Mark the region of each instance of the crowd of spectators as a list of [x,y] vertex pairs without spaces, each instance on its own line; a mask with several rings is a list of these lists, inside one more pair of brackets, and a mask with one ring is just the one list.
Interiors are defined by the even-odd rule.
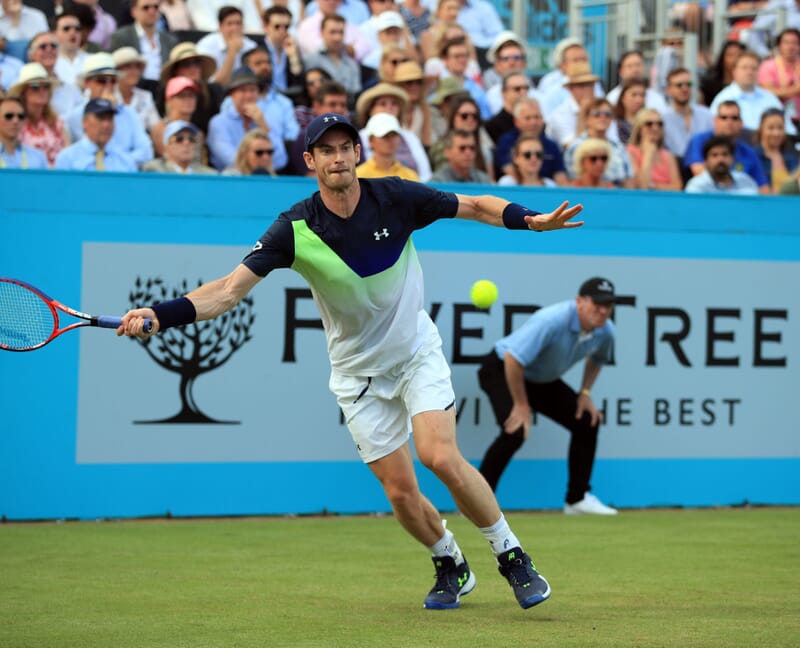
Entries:
[[302,154],[306,125],[317,115],[327,111],[349,116],[361,131],[360,177],[399,176],[420,181],[497,183],[502,185],[608,187],[644,190],[755,193],[798,193],[798,127],[800,123],[800,31],[793,25],[772,36],[772,47],[755,48],[734,39],[721,45],[718,56],[697,79],[680,63],[680,31],[665,39],[666,53],[649,65],[640,51],[625,52],[616,65],[616,85],[606,92],[581,41],[571,37],[555,44],[553,70],[536,81],[528,75],[527,45],[505,28],[488,0],[314,0],[133,0],[116,16],[99,0],[3,1],[0,17],[0,168],[50,168],[76,170],[275,176],[309,174]]

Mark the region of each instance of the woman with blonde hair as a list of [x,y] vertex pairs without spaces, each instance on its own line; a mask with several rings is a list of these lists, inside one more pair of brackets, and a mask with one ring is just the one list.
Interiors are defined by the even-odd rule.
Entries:
[[684,187],[676,158],[664,145],[664,123],[659,112],[650,108],[643,108],[637,113],[627,148],[633,165],[635,182],[638,188],[679,191]]
[[611,153],[611,146],[606,140],[595,138],[588,138],[577,147],[574,153],[574,172],[577,178],[570,183],[575,187],[602,188],[614,188],[614,184],[603,179]]
[[261,175],[276,176],[273,165],[274,153],[274,148],[268,132],[261,129],[255,129],[247,132],[240,142],[233,165],[225,169],[221,175]]
[[47,158],[48,166],[52,167],[59,152],[71,143],[63,121],[57,115],[51,104],[55,80],[49,77],[45,68],[39,63],[27,63],[21,68],[17,82],[9,88],[9,96],[17,96],[21,98],[25,112],[25,124],[20,136],[20,142],[43,152]]
[[517,140],[512,150],[512,172],[501,177],[497,184],[501,186],[538,186],[557,187],[555,180],[540,176],[544,158],[544,148],[539,137],[532,134],[522,134]]

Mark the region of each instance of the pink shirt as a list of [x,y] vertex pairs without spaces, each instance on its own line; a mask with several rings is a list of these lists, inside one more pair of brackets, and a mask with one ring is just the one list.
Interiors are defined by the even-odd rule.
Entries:
[[[762,62],[759,67],[758,74],[758,84],[766,87],[765,84],[770,84],[770,87],[787,88],[792,81],[796,86],[800,84],[800,61],[795,62],[793,66],[789,66],[780,56],[779,58],[768,59]],[[794,118],[800,117],[800,93],[793,95],[794,96],[784,102],[793,102]]]
[[[670,164],[669,164],[671,153],[664,148],[660,148],[657,153],[656,159],[651,167],[650,176],[650,180],[655,184],[666,184],[671,181],[670,172]],[[641,149],[637,146],[627,144],[626,148],[638,168],[641,169],[642,165],[642,154]]]
[[20,137],[21,142],[44,152],[47,158],[49,166],[52,168],[58,154],[67,144],[63,122],[60,118],[56,122],[55,127],[50,127],[43,118],[36,126],[27,121]]

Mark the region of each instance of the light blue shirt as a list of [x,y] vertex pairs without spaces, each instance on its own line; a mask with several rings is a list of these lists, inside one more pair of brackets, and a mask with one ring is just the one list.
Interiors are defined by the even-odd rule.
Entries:
[[[61,151],[56,158],[54,168],[62,170],[96,171],[96,154],[98,147],[85,136],[79,140]],[[105,149],[103,163],[104,171],[137,172],[137,165],[129,155],[119,149],[110,142]]]
[[[357,26],[366,21],[370,18],[370,12],[366,2],[359,0],[344,0],[335,12],[345,18],[347,22]],[[310,16],[318,11],[318,3],[314,0],[305,7],[305,17]]]
[[686,193],[734,194],[737,195],[758,195],[758,185],[748,174],[735,170],[730,171],[734,182],[730,186],[720,185],[715,182],[707,170],[691,178],[687,183],[685,189]]
[[[135,163],[138,168],[154,158],[154,151],[151,140],[146,131],[139,116],[129,105],[117,105],[118,112],[114,115],[114,132],[109,145],[127,154]],[[83,136],[83,111],[89,99],[85,99],[73,109],[67,120],[67,124],[72,141],[76,141]]]
[[691,104],[691,126],[687,129],[683,116],[678,113],[671,106],[662,116],[664,123],[664,145],[676,156],[683,157],[687,149],[691,137],[699,133],[713,130],[713,118],[711,112],[707,107],[696,104]]
[[[235,159],[238,147],[248,129],[245,129],[243,118],[236,110],[232,102],[228,102],[209,122],[208,143],[210,162],[219,172],[232,165]],[[258,128],[257,124],[253,122],[249,130]]]
[[531,382],[540,383],[552,382],[558,379],[576,363],[589,356],[596,365],[602,365],[610,361],[613,353],[615,329],[613,322],[609,319],[604,326],[587,333],[581,331],[575,299],[538,309],[519,329],[495,343],[495,350],[501,360],[507,351],[523,366],[525,378]]
[[[294,107],[291,101],[285,96],[272,89],[265,95],[259,97],[257,103],[269,127],[269,135],[275,151],[273,158],[273,165],[276,170],[280,170],[288,164],[288,157],[285,141],[292,142],[300,135],[300,128],[295,116]],[[231,98],[227,97],[223,102],[221,111],[231,111],[236,112]],[[209,142],[212,134],[209,131]]]
[[282,50],[278,51],[269,39],[265,37],[265,43],[271,59],[273,76],[273,86],[279,90],[286,90],[288,85],[288,76],[287,69],[289,64],[286,52]]
[[490,48],[495,39],[504,27],[494,6],[485,0],[466,0],[457,16],[457,23],[463,27],[476,47],[484,49]]
[[5,168],[24,169],[48,169],[48,164],[47,159],[44,153],[37,149],[23,144],[19,144],[12,154],[8,154],[3,146],[0,144],[0,170]]
[[[762,113],[769,108],[774,108],[783,111],[784,107],[781,101],[772,93],[756,85],[752,92],[745,92],[737,83],[732,83],[720,91],[713,100],[710,109],[715,116],[718,112],[718,107],[722,101],[735,101],[740,108],[742,123],[746,129],[757,131],[759,127]],[[795,134],[796,130],[788,115],[785,119],[786,133]]]
[[0,51],[0,85],[4,90],[8,90],[8,88],[16,82],[23,64],[21,60],[4,54]]
[[463,87],[471,96],[478,106],[482,120],[487,120],[491,118],[493,114],[487,98],[485,90],[475,81],[470,77],[465,77]]

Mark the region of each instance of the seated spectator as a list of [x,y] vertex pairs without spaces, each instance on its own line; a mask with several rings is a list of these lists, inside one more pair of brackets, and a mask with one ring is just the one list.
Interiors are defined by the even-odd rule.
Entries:
[[800,195],[800,168],[797,170],[790,179],[781,184],[779,191],[780,195]]
[[[402,122],[408,106],[408,95],[399,87],[386,83],[380,83],[361,94],[356,105],[358,124],[366,124],[373,115],[380,113],[390,113]],[[415,134],[401,126],[400,134],[401,138],[397,153],[397,158],[400,163],[414,170],[419,176],[421,181],[425,182],[430,178],[431,172],[429,159],[422,144]],[[362,153],[366,160],[371,156],[368,139],[362,129],[361,145]]]
[[594,87],[600,78],[591,71],[588,63],[576,63],[569,69],[564,86],[568,91],[566,100],[555,109],[551,118],[547,121],[547,112],[544,110],[548,136],[563,148],[568,147],[578,134],[578,123],[581,107],[590,101],[594,95]]
[[377,178],[395,176],[408,180],[419,181],[419,177],[416,172],[400,163],[397,159],[396,154],[401,139],[399,122],[393,115],[386,113],[378,113],[371,117],[363,130],[368,139],[371,151],[370,157],[355,169],[359,178]]
[[[207,30],[201,30],[195,26],[187,3],[183,0],[160,0],[159,9],[162,17],[166,24],[167,29],[171,32],[190,31],[194,30],[203,31],[210,31],[214,28]],[[194,5],[193,0],[189,0]]]
[[0,35],[0,91],[5,91],[10,87],[18,76],[23,64],[22,60],[16,58],[8,55],[3,52],[1,48],[3,41]]
[[194,160],[198,143],[198,136],[202,134],[196,126],[186,121],[171,121],[165,127],[162,140],[163,148],[162,156],[143,165],[142,170],[149,172],[207,175],[216,175],[218,171]]
[[321,68],[311,67],[305,70],[304,74],[302,91],[295,101],[295,117],[301,130],[304,130],[307,126],[317,115],[312,105],[317,92],[323,83],[332,81],[329,73]]
[[496,144],[501,136],[515,128],[513,112],[515,106],[519,100],[526,96],[531,98],[531,85],[525,72],[511,71],[504,76],[500,84],[500,90],[502,98],[502,104],[499,110],[495,112],[494,116],[485,123],[485,128]]
[[569,173],[576,168],[574,161],[574,156],[578,146],[588,139],[596,139],[608,141],[610,150],[609,159],[605,167],[605,174],[604,179],[617,186],[628,188],[632,188],[636,186],[634,178],[633,166],[628,152],[623,144],[613,135],[614,128],[612,107],[605,98],[592,98],[581,110],[580,122],[584,125],[584,129],[574,140],[565,153],[565,165]]
[[[570,37],[560,40],[553,51],[553,57],[556,68],[542,77],[537,87],[538,96],[545,120],[549,123],[551,117],[559,106],[567,101],[570,95],[566,83],[569,77],[569,71],[577,66],[581,69],[590,70],[590,63],[588,53],[579,40]],[[588,96],[606,97],[598,76],[593,85],[593,92]]]
[[431,107],[431,126],[433,141],[438,141],[446,135],[449,130],[448,117],[450,113],[450,104],[463,96],[470,96],[461,86],[460,82],[456,78],[446,77],[439,81],[435,93],[428,99],[428,103]]
[[78,77],[82,71],[84,62],[88,55],[81,47],[81,23],[74,11],[66,10],[54,18],[54,32],[59,44],[59,53],[54,68],[55,73],[62,82],[76,85]]
[[[691,137],[701,132],[713,129],[713,121],[710,110],[705,106],[691,102],[691,97],[693,82],[689,71],[685,68],[676,68],[669,73],[667,79],[667,94],[670,100],[670,107],[663,113],[665,145],[678,159],[680,165]],[[684,180],[689,179],[684,175]]]
[[319,51],[304,55],[305,62],[308,67],[316,67],[324,69],[334,80],[342,84],[348,91],[351,103],[362,89],[361,74],[361,68],[357,60],[348,54],[345,45],[345,28],[346,22],[341,16],[335,15],[323,17],[321,25],[321,34],[323,45]]
[[[446,62],[441,54],[442,49],[446,43],[455,39],[462,39],[466,45],[468,54],[464,75],[479,84],[481,77],[481,69],[478,63],[474,47],[467,33],[462,26],[456,23],[444,24],[440,37],[435,42],[436,50],[431,56],[424,58],[423,66],[426,79],[435,86],[440,80],[448,75]],[[454,0],[445,0],[450,3]]]
[[76,2],[87,5],[91,10],[94,20],[94,26],[87,36],[88,41],[96,45],[102,50],[110,51],[111,45],[110,40],[112,35],[117,29],[117,23],[115,18],[110,14],[105,11],[98,0],[75,0]]
[[95,15],[91,7],[86,4],[75,1],[71,4],[70,9],[78,18],[81,26],[80,33],[80,46],[82,50],[90,54],[104,51],[102,47],[96,43],[90,41],[89,37],[96,27],[96,20]]
[[177,37],[169,32],[158,29],[160,17],[158,0],[131,0],[131,6],[130,13],[133,18],[133,23],[119,28],[111,37],[110,50],[114,51],[122,47],[130,46],[140,52],[145,58],[145,68],[143,72],[143,78],[156,84],[160,77],[160,73],[172,50],[178,43]]
[[40,63],[28,63],[23,66],[18,81],[10,89],[9,95],[20,97],[26,117],[19,138],[21,142],[40,151],[45,155],[48,167],[52,167],[59,152],[71,143],[62,119],[57,115],[50,102],[52,97],[53,81]]
[[[160,157],[164,156],[164,133],[167,124],[173,122],[191,122],[198,102],[199,86],[192,80],[187,77],[177,76],[168,80],[165,92],[166,101],[165,118],[154,125],[151,129],[150,133],[156,156]],[[204,163],[207,159],[205,134],[201,131],[194,136],[197,142],[195,149],[194,162]]]
[[[715,112],[722,101],[734,101],[739,105],[744,128],[755,132],[759,127],[760,119],[763,112],[771,107],[782,110],[783,106],[781,101],[774,95],[756,84],[760,60],[757,55],[751,52],[743,52],[734,64],[732,83],[721,90],[717,95],[711,105],[711,112]],[[787,124],[787,131],[793,134],[797,132],[790,120]]]
[[773,191],[777,192],[798,166],[798,155],[788,138],[785,128],[784,115],[782,111],[773,108],[765,111],[762,115],[757,135],[757,143],[755,150],[761,162],[765,175],[769,180]]
[[398,10],[403,18],[413,39],[415,46],[419,44],[420,37],[430,26],[432,18],[432,14],[430,8],[421,2],[421,0],[404,0],[398,6]]
[[676,159],[664,146],[664,123],[660,114],[657,110],[650,108],[643,108],[636,116],[632,133],[626,148],[630,156],[633,166],[635,185],[642,189],[653,189],[678,191],[683,189],[683,183]]
[[211,57],[216,62],[216,70],[213,76],[212,80],[224,86],[229,83],[233,71],[241,67],[242,63],[242,55],[256,46],[256,42],[244,35],[243,20],[243,14],[241,10],[232,6],[223,6],[218,13],[218,29],[200,39],[197,43],[197,52]]
[[445,136],[444,147],[447,163],[438,168],[430,178],[430,182],[449,182],[490,184],[493,182],[488,174],[474,167],[478,147],[476,137],[473,132],[452,130]]
[[26,117],[22,100],[16,96],[0,98],[0,170],[9,168],[22,169],[47,169],[49,165],[45,156],[42,152],[21,142],[20,137]]
[[618,101],[613,109],[615,117],[615,123],[618,140],[623,144],[627,144],[633,128],[633,123],[637,114],[645,106],[646,84],[643,80],[632,80],[625,82],[620,92]]
[[275,177],[276,175],[272,160],[275,152],[269,134],[265,130],[255,129],[247,132],[239,145],[234,163],[223,171],[223,175],[263,175]]
[[308,14],[298,25],[296,38],[299,46],[301,56],[306,65],[314,65],[308,62],[308,57],[326,48],[322,34],[322,23],[327,17],[338,16],[344,20],[343,49],[347,56],[353,58],[357,61],[361,61],[371,51],[371,45],[354,22],[348,21],[346,17],[337,13],[342,4],[342,0],[319,0],[319,10]]
[[365,88],[370,87],[380,81],[394,83],[395,72],[398,66],[404,63],[410,62],[414,62],[414,56],[410,54],[408,49],[396,44],[390,44],[383,47],[377,72],[377,76],[371,75],[364,87]]
[[485,68],[485,53],[492,44],[497,36],[503,31],[503,26],[495,6],[486,0],[461,0],[461,7],[456,21],[462,25],[479,51],[479,62]]
[[544,149],[538,136],[527,134],[519,137],[515,143],[512,151],[510,172],[500,178],[497,185],[506,186],[541,186],[554,187],[559,186],[550,178],[542,177],[541,173],[544,156]]
[[292,12],[284,6],[278,4],[274,4],[263,12],[263,30],[265,35],[264,42],[271,56],[273,75],[273,82],[276,89],[281,92],[302,87],[303,79],[303,64],[296,41],[290,33],[290,28],[292,24]]
[[[190,42],[185,42],[178,45],[170,52],[169,61],[161,70],[161,86],[165,88],[171,78],[179,76],[186,77],[192,80],[199,88],[196,109],[190,121],[200,128],[203,132],[207,133],[210,119],[219,112],[220,107],[224,94],[224,90],[219,84],[209,81],[217,67],[213,58],[198,53],[195,44]],[[163,99],[161,105],[161,113],[164,114]]]
[[[194,30],[205,32],[214,32],[219,26],[219,11],[222,7],[231,6],[239,10],[242,14],[244,32],[250,34],[258,34],[261,28],[262,18],[262,8],[266,8],[271,2],[255,2],[247,0],[187,0],[187,8]],[[290,4],[290,9],[294,11],[294,0],[290,0],[281,4]]]
[[558,184],[567,185],[567,178],[563,156],[560,147],[544,134],[545,125],[539,103],[534,99],[523,97],[517,101],[514,110],[514,128],[499,139],[495,154],[495,173],[499,175],[511,173],[512,157],[511,152],[516,141],[521,135],[532,135],[538,138],[543,148],[544,153],[543,164],[540,172],[542,176],[552,179]]
[[732,72],[735,63],[738,58],[746,49],[744,45],[737,41],[730,40],[724,44],[712,68],[701,78],[700,89],[702,96],[702,103],[709,107],[718,93],[733,81]]
[[29,45],[28,52],[28,61],[40,63],[44,67],[51,81],[52,91],[51,104],[54,110],[63,121],[77,105],[82,103],[83,99],[80,91],[76,85],[59,80],[55,72],[55,65],[58,58],[58,42],[54,34],[50,32],[43,32],[34,36]]
[[[464,95],[456,98],[448,106],[448,130],[461,131],[466,131],[474,134],[479,145],[475,157],[475,167],[484,172],[493,180],[495,176],[493,167],[494,151],[494,144],[490,137],[481,124],[479,107],[471,96]],[[431,168],[436,169],[448,162],[444,150],[444,140],[438,140],[430,149]]]
[[[512,31],[504,30],[498,34],[494,41],[487,51],[487,61],[493,65],[482,73],[482,84],[488,95],[493,88],[500,87],[503,77],[512,72],[525,73],[527,63],[526,62],[525,43]],[[497,113],[501,99],[499,93],[496,97],[497,107],[490,102],[493,113]]]
[[133,172],[137,171],[137,164],[128,154],[115,146],[112,140],[115,126],[114,121],[117,109],[110,100],[103,98],[91,98],[84,108],[82,130],[83,135],[78,141],[62,150],[56,158],[54,168],[62,170],[97,171],[114,171]]
[[458,37],[444,42],[440,51],[440,56],[445,65],[444,75],[455,78],[460,82],[462,87],[471,95],[479,107],[482,119],[489,119],[493,114],[489,107],[485,92],[479,82],[474,79],[467,74],[467,67],[469,54],[467,40],[463,37]]
[[[441,45],[447,38],[445,33],[450,26],[457,25],[458,14],[461,7],[460,0],[438,0],[435,13],[430,22],[430,26],[419,36],[418,44],[422,60],[426,62],[430,59],[438,56]],[[464,30],[460,27],[460,33],[455,35],[464,35]],[[477,59],[473,55],[473,60],[477,63]]]
[[84,62],[83,82],[86,98],[83,105],[79,105],[70,115],[66,121],[71,141],[77,141],[82,135],[82,124],[87,120],[83,109],[90,98],[107,98],[116,107],[112,132],[112,143],[114,148],[127,154],[139,166],[154,158],[152,143],[140,119],[133,109],[128,106],[116,104],[116,85],[119,74],[116,69],[111,54],[102,52],[90,55]]
[[734,161],[734,145],[729,137],[713,135],[703,143],[704,168],[703,172],[695,176],[688,181],[685,191],[689,193],[721,193],[747,195],[758,195],[758,188],[755,181],[746,173],[732,169]]
[[[370,15],[370,11],[365,1],[361,0],[342,0],[335,3],[334,7],[336,12],[347,20],[349,24],[355,25],[359,25],[369,19]],[[312,16],[326,7],[321,7],[317,0],[311,0],[305,7],[305,16],[301,16],[301,18]],[[300,8],[304,5],[299,0],[290,0],[290,2],[297,2]],[[290,9],[295,13],[294,9],[290,6]]]
[[152,93],[137,86],[141,79],[145,63],[145,59],[133,47],[124,47],[115,51],[112,55],[115,66],[119,74],[117,81],[118,98],[120,103],[129,107],[138,115],[145,129],[149,131],[161,118],[156,108]]
[[619,81],[618,85],[611,89],[606,96],[613,107],[618,104],[622,88],[627,83],[633,81],[644,81],[645,87],[644,105],[663,113],[667,108],[665,97],[657,90],[647,87],[646,79],[647,73],[644,56],[638,51],[629,51],[622,54],[618,63],[617,70]]
[[433,142],[432,119],[431,109],[424,95],[424,80],[422,68],[416,61],[407,61],[397,65],[393,77],[393,83],[405,91],[409,98],[409,105],[403,116],[402,126],[416,135],[427,151]]
[[[416,51],[412,37],[400,13],[390,9],[373,16],[370,20],[359,27],[368,39],[374,28],[374,39],[371,51],[362,59],[361,64],[366,67],[375,70],[379,68],[383,51],[388,47],[392,46],[397,47],[406,52],[407,59],[416,59]],[[378,0],[381,6],[392,6],[382,0]]]
[[713,129],[693,136],[689,143],[683,162],[690,170],[693,175],[698,175],[706,170],[705,157],[702,152],[705,142],[714,135],[719,135],[731,138],[734,145],[734,168],[745,172],[753,178],[759,188],[760,193],[770,193],[770,184],[765,174],[761,163],[754,149],[741,139],[743,129],[739,106],[735,101],[723,101],[718,105],[716,114],[713,120]]
[[800,114],[800,31],[796,28],[789,28],[784,30],[778,35],[776,45],[776,55],[772,58],[764,60],[760,65],[758,72],[758,84],[766,90],[778,97],[785,105],[787,112],[800,127]]
[[615,188],[614,184],[605,179],[608,164],[611,154],[611,145],[606,139],[588,138],[581,142],[576,148],[573,155],[574,166],[572,170],[576,177],[571,183],[574,187],[601,188]]
[[4,51],[17,59],[21,59],[25,57],[29,41],[37,34],[48,30],[48,23],[45,14],[38,9],[23,4],[22,0],[2,0],[2,12],[0,12],[0,35],[5,38],[6,43]]
[[259,94],[258,80],[252,72],[245,68],[235,72],[226,90],[231,102],[225,102],[219,114],[212,118],[209,125],[208,144],[211,165],[220,171],[233,164],[240,141],[248,131],[257,128],[269,132],[269,126],[258,104]]
[[795,0],[768,0],[760,9],[753,21],[748,40],[751,46],[759,55],[764,56],[768,55],[767,43],[772,41],[778,31],[777,27],[779,18],[779,12],[783,9],[785,18],[785,27],[800,29],[800,4]]

